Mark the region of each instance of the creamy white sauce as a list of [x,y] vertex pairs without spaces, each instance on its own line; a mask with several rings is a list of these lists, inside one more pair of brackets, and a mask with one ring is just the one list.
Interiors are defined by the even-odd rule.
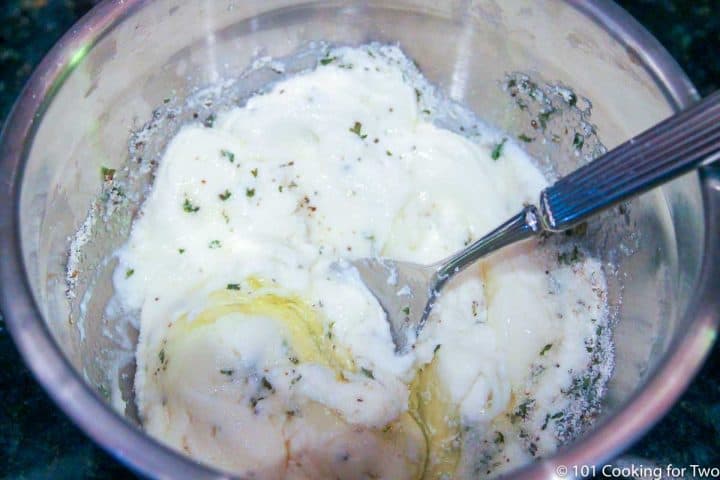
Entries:
[[498,473],[552,451],[557,445],[556,424],[573,400],[565,393],[590,362],[589,348],[606,319],[603,275],[597,260],[581,258],[560,266],[554,254],[539,253],[533,243],[514,246],[470,268],[450,284],[412,353],[397,356],[381,308],[354,274],[335,268],[336,260],[377,255],[422,263],[437,261],[506,220],[526,202],[533,202],[547,182],[522,149],[498,132],[483,127],[472,140],[433,124],[433,110],[442,103],[396,47],[335,48],[313,71],[294,76],[249,99],[245,106],[218,114],[213,126],[186,125],[170,142],[157,171],[154,184],[119,258],[114,280],[118,298],[127,310],[140,311],[140,338],[137,350],[136,402],[147,432],[204,462],[258,478],[430,478]]

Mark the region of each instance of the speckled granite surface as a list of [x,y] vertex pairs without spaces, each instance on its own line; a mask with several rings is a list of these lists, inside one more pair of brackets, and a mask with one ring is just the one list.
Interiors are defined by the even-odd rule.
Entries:
[[[132,474],[96,446],[65,418],[36,383],[18,355],[3,323],[0,319],[0,479],[23,479],[134,478]],[[628,454],[654,460],[657,464],[720,466],[720,347],[716,347],[699,376],[668,416],[630,450]],[[62,33],[96,2],[92,0],[3,0],[0,10],[0,119],[4,119],[20,89],[36,64]],[[620,4],[627,9],[657,36],[679,62],[704,95],[720,87],[720,62],[717,58],[720,41],[720,3],[716,0],[621,0]]]

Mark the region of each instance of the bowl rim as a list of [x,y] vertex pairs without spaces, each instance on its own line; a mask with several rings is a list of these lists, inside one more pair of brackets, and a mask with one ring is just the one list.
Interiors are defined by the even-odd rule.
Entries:
[[[16,346],[36,379],[65,414],[92,439],[124,465],[141,474],[151,477],[178,478],[232,478],[229,474],[205,466],[169,448],[126,420],[81,378],[64,355],[50,332],[34,299],[24,264],[19,229],[19,202],[25,162],[37,125],[58,89],[83,56],[113,28],[152,0],[104,0],[76,23],[56,44],[38,65],[13,107],[0,134],[0,251],[6,252],[0,256],[0,309]],[[599,465],[608,461],[641,436],[666,413],[692,380],[712,346],[717,330],[720,305],[720,262],[705,262],[685,318],[690,318],[688,331],[671,345],[643,390],[637,393],[615,414],[597,424],[590,433],[546,458],[511,472],[513,478],[562,478],[572,473],[571,465]],[[610,0],[564,0],[606,31],[649,73],[674,110],[685,108],[698,100],[697,91],[676,62],[652,35],[624,10]],[[704,259],[720,257],[720,170],[707,168],[698,175],[703,191],[705,226]]]

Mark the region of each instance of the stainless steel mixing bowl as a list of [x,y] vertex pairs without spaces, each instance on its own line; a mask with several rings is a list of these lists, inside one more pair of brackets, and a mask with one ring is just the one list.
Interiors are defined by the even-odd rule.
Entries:
[[[622,10],[609,1],[503,0],[294,1],[290,0],[108,0],[93,10],[62,39],[40,65],[18,101],[3,131],[0,152],[0,275],[2,306],[10,331],[27,363],[52,398],[88,435],[123,462],[143,474],[167,478],[214,478],[222,475],[161,445],[113,408],[94,388],[106,380],[101,359],[115,348],[102,333],[102,312],[90,312],[81,333],[66,295],[64,280],[69,238],[79,229],[100,186],[99,166],[119,166],[128,160],[128,134],[152,117],[152,109],[171,93],[183,99],[194,87],[237,75],[258,55],[285,56],[314,39],[349,44],[371,41],[398,42],[432,81],[494,123],[513,131],[515,125],[497,83],[507,72],[524,71],[566,84],[594,102],[592,119],[604,144],[610,148],[694,100],[697,94],[681,70],[655,40]],[[648,194],[632,204],[631,228],[637,242],[634,255],[617,255],[614,286],[618,322],[615,327],[616,367],[600,416],[593,428],[552,456],[516,471],[512,478],[555,478],[557,465],[592,465],[611,460],[664,414],[687,386],[715,338],[720,302],[720,173],[705,169]],[[98,276],[107,275],[108,265],[97,264]]]

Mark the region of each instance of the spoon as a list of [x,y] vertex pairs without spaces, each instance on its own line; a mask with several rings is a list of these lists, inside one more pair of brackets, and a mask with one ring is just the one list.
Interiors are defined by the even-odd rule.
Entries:
[[572,228],[598,212],[720,158],[720,91],[714,93],[690,108],[672,116],[639,135],[557,181],[541,192],[538,206],[527,205],[517,214],[491,232],[450,257],[430,265],[424,265],[381,258],[364,258],[352,262],[366,286],[377,299],[385,312],[397,353],[404,353],[412,346],[424,326],[441,290],[452,277],[479,259],[501,248],[543,232],[559,232]]

